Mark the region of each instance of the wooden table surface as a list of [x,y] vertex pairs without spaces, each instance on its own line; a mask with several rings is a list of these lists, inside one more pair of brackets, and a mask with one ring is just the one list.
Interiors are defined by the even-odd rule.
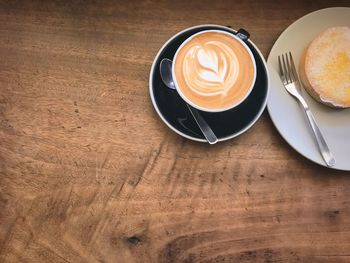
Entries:
[[330,6],[350,6],[348,1],[208,1],[0,1],[0,262],[350,262],[350,173],[331,170],[316,165],[302,157],[285,142],[275,129],[266,111],[256,124],[246,133],[232,140],[212,146],[183,139],[163,124],[153,108],[148,94],[148,81],[151,64],[155,55],[164,42],[175,33],[189,26],[206,23],[215,23],[249,30],[254,41],[266,57],[279,34],[292,22],[311,11]]

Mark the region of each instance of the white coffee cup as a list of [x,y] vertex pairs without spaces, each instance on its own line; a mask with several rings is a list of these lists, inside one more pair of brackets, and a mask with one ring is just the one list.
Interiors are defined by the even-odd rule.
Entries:
[[[254,57],[249,47],[245,42],[249,37],[249,33],[242,29],[241,29],[235,33],[237,34],[230,33],[222,30],[207,30],[201,31],[191,36],[184,41],[177,50],[173,59],[172,76],[177,90],[182,99],[188,103],[188,104],[197,109],[208,112],[220,112],[232,109],[232,108],[236,107],[246,100],[249,95],[253,89],[255,83],[256,77],[256,65]],[[184,94],[181,87],[178,82],[175,71],[175,67],[178,55],[182,48],[186,46],[193,38],[202,34],[208,33],[209,32],[215,32],[226,35],[232,38],[240,43],[243,48],[247,51],[251,60],[251,64],[253,68],[253,77],[250,86],[245,90],[245,94],[238,101],[234,101],[229,105],[225,107],[219,108],[214,108],[216,109],[201,106],[195,103]]]

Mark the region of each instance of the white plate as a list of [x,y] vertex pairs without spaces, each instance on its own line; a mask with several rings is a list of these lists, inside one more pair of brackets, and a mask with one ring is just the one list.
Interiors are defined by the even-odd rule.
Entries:
[[[270,72],[270,90],[267,107],[272,120],[277,129],[282,136],[294,149],[307,158],[316,163],[326,166],[319,152],[311,130],[308,126],[307,121],[302,109],[297,102],[284,88],[277,73],[278,68],[277,59],[278,55],[291,50],[297,67],[302,52],[309,42],[313,40],[317,34],[330,27],[337,26],[350,26],[350,8],[342,7],[324,9],[311,13],[301,18],[288,27],[280,36],[271,49],[268,59],[268,64]],[[316,120],[332,152],[336,159],[336,165],[332,168],[337,169],[350,171],[350,109],[340,110],[330,108],[317,102],[307,94],[304,90],[303,95],[315,117]]]

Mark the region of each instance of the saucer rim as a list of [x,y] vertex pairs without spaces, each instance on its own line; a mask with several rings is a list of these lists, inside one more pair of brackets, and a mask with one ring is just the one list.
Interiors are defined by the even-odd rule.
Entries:
[[[182,132],[174,127],[168,122],[160,111],[156,102],[153,92],[153,77],[156,64],[160,55],[166,46],[172,41],[180,35],[188,31],[195,29],[207,27],[215,27],[226,30],[236,33],[237,31],[231,28],[225,26],[214,24],[201,24],[203,25],[192,26],[180,31],[167,40],[161,47],[157,53],[152,63],[152,64],[149,76],[149,91],[152,103],[154,108],[161,119],[170,129],[181,136],[194,141],[207,143],[207,140],[199,138],[193,137]],[[258,112],[252,120],[244,128],[239,131],[232,134],[232,135],[221,138],[218,138],[218,142],[225,141],[236,137],[243,133],[252,127],[257,121],[261,116],[266,107],[269,95],[270,85],[270,79],[268,67],[264,57],[261,52],[259,48],[248,38],[248,42],[254,47],[261,59],[263,63],[266,73],[266,79],[267,85],[265,97],[263,103]],[[219,114],[222,112],[214,113],[215,114]]]

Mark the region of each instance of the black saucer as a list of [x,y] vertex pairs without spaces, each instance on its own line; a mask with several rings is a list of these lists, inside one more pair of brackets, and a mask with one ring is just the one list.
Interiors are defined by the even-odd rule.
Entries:
[[[159,71],[160,61],[164,58],[168,58],[172,60],[177,49],[185,39],[198,32],[205,30],[223,30],[232,33],[236,32],[228,27],[214,25],[206,25],[190,28],[181,32],[169,40],[160,50],[153,63],[150,75],[150,94],[154,107],[161,118],[170,128],[182,136],[193,140],[207,142],[190,113],[183,99],[178,95],[177,91],[167,88],[161,79]],[[203,117],[208,123],[220,141],[226,140],[235,137],[248,129],[255,123],[262,113],[266,105],[268,89],[268,78],[266,65],[262,56],[256,49],[252,42],[248,41],[247,43],[255,58],[257,69],[257,75],[253,90],[246,100],[238,106],[230,110],[217,113],[211,113],[200,111]]]

